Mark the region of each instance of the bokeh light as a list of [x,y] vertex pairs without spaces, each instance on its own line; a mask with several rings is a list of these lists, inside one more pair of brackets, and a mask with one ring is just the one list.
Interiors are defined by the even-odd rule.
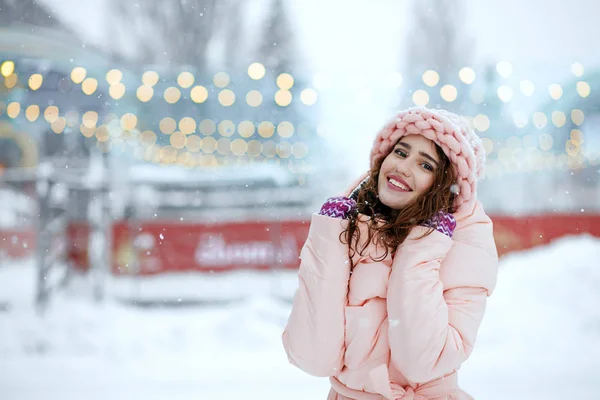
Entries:
[[570,139],[575,145],[579,146],[583,144],[584,140],[584,136],[582,131],[578,129],[572,129],[570,133]]
[[287,106],[291,103],[292,99],[292,95],[290,91],[281,89],[283,90],[278,90],[275,95],[275,101],[277,105],[283,107]]
[[181,93],[179,89],[175,87],[168,87],[164,92],[164,98],[167,103],[172,104],[176,103],[180,99],[181,95]]
[[473,124],[474,128],[478,130],[480,132],[484,132],[488,130],[490,126],[490,120],[488,116],[483,114],[477,114],[473,119]]
[[533,82],[529,80],[524,80],[520,81],[520,89],[522,93],[526,96],[532,96],[535,90],[535,86]]
[[418,106],[424,106],[428,104],[429,102],[429,95],[425,90],[419,89],[414,92],[412,98],[413,103]]
[[4,83],[7,88],[11,89],[15,87],[18,82],[18,78],[17,74],[14,73],[5,78]]
[[213,80],[214,85],[220,88],[223,88],[230,84],[230,78],[228,74],[224,72],[219,72],[214,75]]
[[492,140],[486,137],[484,138],[482,138],[482,143],[487,155],[491,154],[492,153],[494,148],[494,144]]
[[7,77],[13,74],[15,67],[15,65],[13,61],[8,60],[3,62],[0,66],[0,73],[5,77]]
[[179,122],[179,129],[183,134],[188,135],[196,131],[196,122],[193,118],[189,117],[183,117]]
[[219,133],[221,136],[228,137],[232,136],[235,132],[236,127],[234,123],[230,120],[224,120],[219,123],[218,128]]
[[26,108],[25,114],[27,119],[31,122],[32,122],[36,121],[39,116],[40,112],[40,109],[38,105],[31,105]]
[[101,142],[105,142],[109,140],[110,136],[110,134],[108,126],[104,124],[101,124],[96,130],[95,135],[97,140]]
[[123,74],[120,70],[116,69],[112,69],[107,72],[105,77],[107,82],[111,85],[121,82],[122,78],[123,78]]
[[169,139],[171,146],[176,149],[181,149],[185,147],[187,142],[187,136],[183,133],[178,131],[171,134]]
[[272,141],[270,140],[263,143],[262,148],[262,153],[265,157],[270,158],[274,157],[276,154],[276,149],[277,151],[276,144]]
[[159,76],[157,72],[153,71],[147,71],[143,73],[142,78],[142,82],[144,85],[152,87],[157,84],[159,80]]
[[234,104],[236,97],[233,91],[229,90],[230,89],[225,89],[220,92],[218,96],[218,100],[221,105],[225,107],[228,107]]
[[208,92],[207,90],[204,86],[198,85],[194,87],[193,87],[191,91],[190,92],[190,96],[193,102],[198,103],[202,103],[206,101],[208,97]]
[[281,142],[276,146],[276,151],[277,155],[281,158],[288,158],[291,156],[292,152],[292,147],[290,143],[288,142]]
[[292,136],[294,132],[294,127],[292,123],[288,121],[282,121],[284,122],[279,123],[277,127],[277,133],[283,138],[288,138]]
[[32,91],[33,90],[38,90],[41,86],[43,82],[43,78],[41,74],[35,73],[37,74],[33,74],[29,77],[28,84]]
[[96,90],[98,86],[98,81],[94,78],[85,78],[81,84],[82,91],[87,95],[89,95],[93,94]]
[[59,110],[57,106],[49,106],[45,109],[44,113],[44,117],[45,119],[48,123],[52,123],[58,118],[59,114]]
[[519,128],[524,128],[528,123],[528,117],[525,113],[520,111],[516,111],[513,115],[513,121],[515,125]]
[[444,85],[440,90],[440,94],[443,100],[447,102],[452,102],[456,100],[458,95],[458,92],[456,87],[452,85],[448,84],[449,85]]
[[246,151],[248,146],[245,140],[239,138],[234,140],[231,143],[231,152],[235,155],[240,156],[246,153]]
[[154,93],[152,86],[147,85],[143,85],[139,86],[136,91],[136,97],[142,102],[148,102],[153,97]]
[[83,82],[86,77],[87,73],[86,69],[82,67],[75,67],[71,72],[70,77],[73,82],[77,84],[79,84]]
[[578,126],[583,124],[585,118],[584,113],[582,110],[578,109],[573,109],[571,112],[571,119],[575,125],[579,125]]
[[124,84],[120,82],[116,82],[118,83],[112,84],[109,88],[109,94],[112,98],[117,100],[122,98],[126,92],[126,88]]
[[263,78],[265,76],[266,70],[263,64],[257,62],[253,62],[248,68],[248,74],[251,79],[255,80],[259,80]]
[[547,151],[551,149],[553,145],[553,139],[551,135],[547,133],[542,133],[539,137],[539,145],[542,150]]
[[440,78],[438,73],[436,71],[432,70],[428,70],[423,73],[422,78],[423,82],[428,86],[432,87],[436,86],[439,82]]
[[176,122],[173,118],[169,117],[165,117],[160,121],[159,126],[160,131],[164,134],[169,135],[173,133],[175,131],[177,127],[177,123]]
[[591,90],[590,86],[587,82],[583,81],[579,81],[576,85],[576,90],[578,94],[580,97],[585,98],[589,96],[591,92]]
[[472,68],[468,67],[465,67],[460,69],[459,74],[459,79],[464,83],[468,85],[471,84],[475,81],[476,77],[476,73],[475,72]]
[[189,72],[185,71],[187,72],[182,72],[178,75],[177,80],[178,85],[183,88],[189,88],[194,83],[195,79],[193,75]]
[[157,137],[156,133],[150,130],[146,130],[140,134],[140,140],[143,145],[148,146],[156,144],[157,138]]
[[[99,117],[97,112],[93,111],[88,111],[83,114],[82,119],[82,125],[86,127],[87,128],[93,128],[96,126]],[[55,113],[58,114],[58,108]],[[48,113],[48,109],[46,109],[46,113]],[[48,117],[45,118],[48,120]]]
[[248,138],[252,136],[254,134],[255,130],[255,124],[250,121],[243,121],[238,125],[237,130],[238,128],[238,133],[244,138]]
[[553,100],[557,100],[561,98],[563,94],[563,90],[561,86],[558,84],[551,84],[548,89],[549,91],[550,96]]
[[308,148],[306,144],[302,142],[298,142],[293,144],[292,148],[292,152],[293,156],[299,159],[306,157],[308,153]]
[[507,103],[511,101],[513,97],[513,90],[510,86],[506,85],[502,85],[498,87],[497,92],[498,97],[502,102]]
[[301,91],[300,97],[301,101],[306,105],[314,105],[316,102],[318,98],[317,92],[314,89],[308,88]]
[[547,126],[548,120],[547,115],[542,112],[534,112],[533,117],[533,124],[536,128],[541,129],[542,129]]
[[94,136],[95,134],[96,129],[95,125],[91,127],[86,126],[83,124],[81,124],[80,127],[80,131],[84,137],[90,138]]
[[513,72],[513,67],[511,63],[507,61],[501,61],[497,63],[496,68],[497,71],[500,76],[504,78],[507,78],[511,76]]
[[561,111],[553,111],[551,116],[552,122],[555,126],[560,128],[561,127],[565,125],[567,119],[565,113]]
[[273,123],[269,121],[262,121],[258,126],[258,133],[261,137],[265,138],[269,138],[272,137],[275,132],[275,127]]
[[263,97],[261,93],[257,90],[252,90],[247,93],[246,97],[246,101],[249,106],[253,107],[257,107],[261,105],[263,100]]
[[202,120],[198,126],[199,132],[205,135],[211,135],[215,133],[217,127],[215,121],[214,121],[210,119],[204,119],[206,120]]
[[200,151],[202,144],[202,138],[197,135],[191,135],[187,137],[186,147],[187,149],[192,152],[196,152]]
[[54,133],[59,134],[63,133],[66,126],[66,120],[64,117],[60,117],[55,120],[55,121],[51,123],[51,129],[52,129]]
[[276,83],[279,88],[283,90],[288,90],[292,88],[294,84],[294,80],[293,76],[287,73],[281,73],[276,79]]
[[583,65],[579,62],[574,62],[571,67],[571,72],[577,77],[581,77],[584,73],[584,69]]
[[132,130],[136,127],[138,120],[136,115],[132,113],[126,113],[121,117],[120,124],[121,128],[125,130]]
[[6,109],[6,111],[7,115],[11,118],[17,118],[20,113],[21,108],[20,103],[16,102],[12,102],[10,103],[9,103]]
[[202,139],[202,144],[201,148],[203,152],[208,154],[213,153],[216,149],[217,142],[215,138],[211,136],[206,137]]

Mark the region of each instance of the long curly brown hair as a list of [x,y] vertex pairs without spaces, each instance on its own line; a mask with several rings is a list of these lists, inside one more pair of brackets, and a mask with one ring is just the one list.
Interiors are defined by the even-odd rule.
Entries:
[[[439,166],[436,170],[435,179],[431,188],[413,203],[401,209],[393,209],[380,202],[378,192],[378,184],[380,169],[386,157],[380,157],[369,172],[369,178],[360,186],[356,199],[357,207],[349,217],[347,227],[340,235],[340,241],[348,245],[351,268],[354,267],[354,258],[356,254],[364,257],[364,252],[372,242],[381,247],[385,250],[384,254],[373,261],[381,261],[386,258],[390,251],[395,252],[396,248],[404,241],[413,227],[422,224],[440,210],[452,213],[454,199],[453,186],[457,180],[450,161],[441,148],[436,145],[436,151],[440,161]],[[361,230],[358,225],[363,223],[369,224],[367,229],[368,235],[367,240],[361,240]],[[361,215],[370,217],[366,219],[359,220]],[[433,230],[432,228],[426,235],[430,234]]]

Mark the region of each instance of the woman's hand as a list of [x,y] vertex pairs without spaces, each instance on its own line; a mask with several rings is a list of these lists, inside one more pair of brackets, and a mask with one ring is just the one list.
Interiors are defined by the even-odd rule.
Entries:
[[456,227],[456,221],[453,215],[447,212],[443,211],[439,211],[430,218],[430,219],[423,223],[423,226],[429,227],[434,229],[446,235],[451,238]]
[[342,196],[336,197],[331,197],[324,203],[319,212],[320,215],[328,216],[334,218],[347,219],[350,214],[355,210],[356,206],[356,201],[350,198]]

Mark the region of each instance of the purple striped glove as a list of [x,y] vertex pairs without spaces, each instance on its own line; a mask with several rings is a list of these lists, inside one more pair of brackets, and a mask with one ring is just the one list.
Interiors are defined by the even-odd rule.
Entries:
[[423,223],[423,226],[429,227],[434,229],[446,235],[451,238],[456,227],[456,221],[453,215],[444,211],[440,211],[430,218],[430,219]]
[[321,208],[318,214],[334,218],[347,219],[350,214],[356,207],[356,201],[347,197],[340,196],[336,197],[332,197],[328,198]]

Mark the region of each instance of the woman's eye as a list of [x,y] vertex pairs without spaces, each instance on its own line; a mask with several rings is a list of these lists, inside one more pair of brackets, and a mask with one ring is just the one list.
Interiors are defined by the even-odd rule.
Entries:
[[400,149],[396,149],[395,152],[397,154],[402,157],[406,157],[407,155],[407,154],[404,150]]
[[434,169],[433,168],[430,164],[426,163],[424,163],[422,164],[423,168],[424,168],[429,171],[433,172]]

